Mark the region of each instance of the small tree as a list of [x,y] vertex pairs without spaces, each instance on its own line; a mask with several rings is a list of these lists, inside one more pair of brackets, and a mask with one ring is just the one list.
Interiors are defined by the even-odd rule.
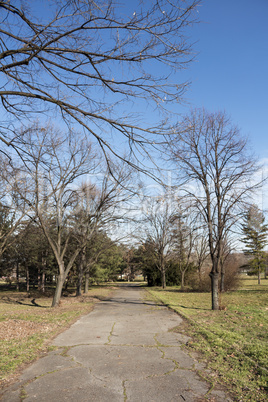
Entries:
[[245,244],[245,248],[244,253],[252,257],[248,263],[249,269],[249,274],[253,275],[256,274],[258,275],[258,284],[260,284],[260,280],[261,274],[265,270],[266,266],[266,253],[263,251],[268,242],[267,239],[268,225],[263,222],[265,222],[265,218],[263,214],[259,209],[257,205],[251,205],[246,213],[244,217],[244,222],[242,225],[242,229],[244,236],[242,240]]

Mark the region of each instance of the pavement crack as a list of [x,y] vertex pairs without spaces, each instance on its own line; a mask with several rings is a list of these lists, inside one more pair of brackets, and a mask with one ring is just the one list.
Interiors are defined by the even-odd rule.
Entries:
[[209,388],[210,387],[205,395],[206,398],[211,392],[212,392],[215,387],[215,382],[211,379],[210,379],[203,375],[203,373],[199,370],[196,371],[200,378],[208,384],[209,384]]
[[167,347],[167,346],[160,343],[157,339],[157,334],[155,334],[154,339],[156,343],[156,349],[160,351],[162,354],[161,358],[167,360],[171,361],[174,365],[174,366],[175,367],[162,375],[168,375],[175,372],[178,368],[179,370],[179,365],[177,361],[175,359],[169,358],[165,356],[165,352],[160,348],[163,347]]
[[108,342],[105,343],[105,345],[110,345],[111,343],[111,337],[115,335],[113,333],[116,322],[114,322],[108,337]]
[[126,383],[128,380],[123,380],[122,383],[123,390],[124,402],[126,402],[128,398],[127,398]]
[[72,347],[70,346],[65,346],[61,348],[63,349],[62,350],[59,354],[60,356],[65,357],[69,357],[68,353],[69,351]]
[[25,392],[24,386],[22,386],[20,392],[20,397],[21,401],[22,401],[27,398],[27,395],[28,397],[26,390]]

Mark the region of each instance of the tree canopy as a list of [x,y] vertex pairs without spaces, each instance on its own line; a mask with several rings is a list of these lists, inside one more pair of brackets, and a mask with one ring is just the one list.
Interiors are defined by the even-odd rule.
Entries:
[[[17,135],[17,123],[38,116],[64,120],[69,127],[77,125],[98,143],[109,162],[108,154],[112,153],[135,165],[135,148],[139,152],[143,149],[145,144],[151,144],[156,141],[155,135],[161,135],[164,125],[154,121],[152,125],[141,118],[141,111],[148,117],[148,104],[162,108],[172,101],[179,101],[188,83],[182,82],[171,82],[167,79],[172,71],[184,68],[192,57],[191,46],[187,39],[186,28],[196,20],[195,10],[200,0],[182,0],[174,2],[163,0],[132,2],[125,1],[118,3],[114,1],[54,0],[46,3],[37,1],[8,0],[0,2],[0,74],[1,86],[0,91],[2,120],[0,130],[2,143],[14,146]],[[118,147],[119,139],[129,148],[129,156]],[[142,103],[138,116],[134,114],[138,101]],[[117,139],[117,144],[113,141],[113,137]]]

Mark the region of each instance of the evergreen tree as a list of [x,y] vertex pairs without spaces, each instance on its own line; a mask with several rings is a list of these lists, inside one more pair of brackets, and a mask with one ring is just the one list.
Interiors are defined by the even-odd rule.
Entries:
[[263,214],[256,205],[251,205],[244,217],[244,222],[242,225],[242,229],[244,236],[242,240],[245,244],[244,254],[252,257],[249,261],[248,265],[249,269],[249,274],[254,275],[258,274],[258,282],[260,285],[260,280],[261,272],[264,272],[266,265],[266,253],[263,251],[267,243],[267,238],[268,226],[265,222],[265,218]]

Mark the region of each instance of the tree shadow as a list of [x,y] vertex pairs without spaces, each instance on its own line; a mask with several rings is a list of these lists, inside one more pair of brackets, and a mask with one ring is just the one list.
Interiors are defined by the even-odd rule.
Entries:
[[43,306],[39,304],[36,302],[36,298],[33,298],[30,302],[30,303],[25,302],[26,297],[24,297],[18,298],[18,299],[7,296],[3,296],[0,300],[2,303],[12,305],[12,304],[15,305],[17,304],[26,306],[30,307],[49,308],[49,306]]
[[209,308],[193,307],[186,306],[178,304],[173,304],[173,306],[179,307],[185,309],[192,310],[207,311],[211,311],[211,309]]

